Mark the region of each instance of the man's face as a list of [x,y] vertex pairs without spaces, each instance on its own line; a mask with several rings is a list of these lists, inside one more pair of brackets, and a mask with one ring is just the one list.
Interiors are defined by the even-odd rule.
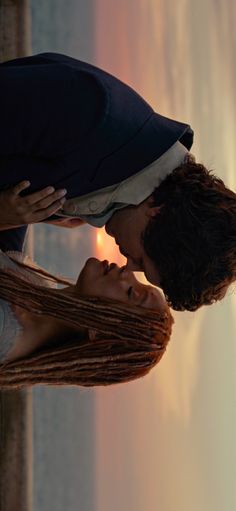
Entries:
[[107,223],[105,228],[108,234],[115,238],[116,243],[119,247],[120,252],[127,258],[127,269],[134,271],[143,271],[148,281],[156,286],[160,286],[160,278],[158,270],[153,262],[145,252],[142,242],[142,234],[150,220],[153,217],[157,215],[160,208],[158,207],[152,207],[152,196],[150,196],[138,206],[128,206],[115,212]]

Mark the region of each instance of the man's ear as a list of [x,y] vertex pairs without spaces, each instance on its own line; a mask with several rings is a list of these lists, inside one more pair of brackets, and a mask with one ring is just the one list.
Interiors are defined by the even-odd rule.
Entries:
[[147,199],[147,216],[150,218],[152,218],[156,216],[160,211],[162,207],[162,205],[160,206],[155,206],[153,205],[154,201],[154,199],[153,195],[150,195]]
[[149,217],[150,218],[154,218],[160,211],[162,207],[163,206],[152,206],[154,207],[150,207],[147,213]]

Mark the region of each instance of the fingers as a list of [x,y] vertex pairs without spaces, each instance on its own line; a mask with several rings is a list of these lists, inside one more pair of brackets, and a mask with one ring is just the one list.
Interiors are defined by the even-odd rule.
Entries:
[[[67,192],[67,190],[63,189],[54,191],[56,190],[51,186],[45,188],[44,189],[33,193],[23,198],[28,206],[36,205],[37,203],[37,209],[41,208],[46,207],[57,200],[61,197],[63,197]],[[45,203],[44,203],[40,201],[44,201],[45,199]]]
[[85,221],[78,218],[58,218],[58,220],[53,220],[53,224],[58,226],[61,227],[72,228],[77,227],[86,223]]
[[[48,198],[43,205],[39,204],[42,208],[47,206],[51,203],[67,194],[67,189],[60,189],[55,191],[55,187],[49,186],[41,190],[30,194],[24,198],[25,202],[29,205],[33,205],[46,198]],[[18,195],[24,190],[30,186],[30,181],[26,180],[20,182],[11,189],[8,190],[8,192]],[[37,204],[38,210],[39,206]]]
[[63,189],[65,190],[58,190],[44,198],[33,204],[32,210],[39,210],[47,208],[55,202],[63,198],[67,192],[67,190]]
[[11,191],[14,194],[19,195],[19,193],[30,186],[30,181],[26,180],[22,181],[13,187]]
[[61,209],[65,201],[66,189],[55,190],[51,185],[42,190],[35,192],[23,197],[18,194],[22,191],[29,187],[31,183],[27,179],[19,183],[5,193],[9,194],[8,202],[12,204],[11,209],[17,212],[17,219],[22,218],[22,223],[35,223],[44,220],[52,215],[60,209]]
[[37,211],[33,213],[33,223],[36,223],[41,221],[44,220],[52,215],[62,208],[63,205],[66,199],[64,198],[61,199],[56,201],[48,207],[41,210],[37,210]]

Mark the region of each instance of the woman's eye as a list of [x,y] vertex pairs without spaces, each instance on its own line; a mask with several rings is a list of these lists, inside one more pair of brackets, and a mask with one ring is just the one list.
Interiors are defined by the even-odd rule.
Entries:
[[132,286],[130,286],[128,290],[128,297],[130,297],[132,292]]

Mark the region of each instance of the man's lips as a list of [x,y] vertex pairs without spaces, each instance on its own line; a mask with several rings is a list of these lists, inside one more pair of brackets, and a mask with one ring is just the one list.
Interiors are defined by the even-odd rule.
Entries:
[[109,220],[105,226],[105,229],[108,235],[112,236],[113,237],[114,237],[116,245],[118,245],[120,253],[126,258],[130,257],[129,256],[129,254],[125,251],[124,251],[120,245],[119,241],[118,240],[114,234],[113,233],[111,229],[110,231],[109,224]]
[[110,228],[110,221],[108,221],[105,225],[105,230],[107,234],[113,237],[114,237],[111,229]]
[[119,242],[115,237],[115,241],[116,245],[118,245],[120,253],[125,257],[128,258],[129,256],[129,254],[124,250],[123,249],[120,244]]
[[103,263],[102,264],[104,269],[104,275],[105,275],[113,269],[116,268],[118,268],[117,264],[113,262],[114,263],[110,263],[106,260],[105,260],[101,262]]

